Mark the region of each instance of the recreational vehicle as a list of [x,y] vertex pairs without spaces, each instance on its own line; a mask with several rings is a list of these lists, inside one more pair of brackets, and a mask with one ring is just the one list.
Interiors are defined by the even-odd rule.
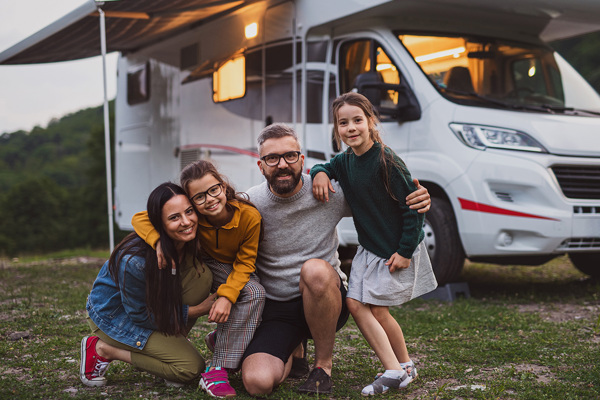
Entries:
[[[324,162],[342,150],[332,140],[331,101],[340,94],[354,89],[368,97],[379,111],[384,142],[402,157],[411,172],[430,192],[433,202],[425,223],[426,242],[439,283],[450,282],[458,277],[465,259],[497,263],[540,264],[566,252],[576,267],[589,275],[600,276],[600,97],[570,65],[547,45],[547,41],[600,29],[600,3],[583,0],[516,1],[414,0],[178,1],[150,1],[159,11],[138,0],[96,3],[107,15],[109,49],[119,50],[115,148],[116,159],[115,220],[122,229],[131,229],[131,215],[145,207],[144,200],[153,187],[166,180],[176,180],[182,167],[197,159],[212,160],[240,191],[264,181],[257,167],[256,137],[263,127],[277,121],[291,124],[301,136],[307,172],[313,164]],[[341,246],[356,245],[357,237],[351,220],[345,220],[337,227]],[[158,19],[179,16],[175,30]],[[132,25],[146,23],[138,30],[127,33]],[[0,62],[12,63],[5,55]],[[80,22],[74,21],[59,33]]]

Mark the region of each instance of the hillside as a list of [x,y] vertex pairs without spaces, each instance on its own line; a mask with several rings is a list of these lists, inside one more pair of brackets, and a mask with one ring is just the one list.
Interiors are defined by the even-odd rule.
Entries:
[[36,127],[29,132],[19,131],[0,135],[0,217],[3,222],[0,226],[0,254],[9,256],[26,253],[35,253],[77,247],[108,247],[108,230],[106,216],[106,189],[102,108],[96,107],[79,111],[50,122],[46,128]]

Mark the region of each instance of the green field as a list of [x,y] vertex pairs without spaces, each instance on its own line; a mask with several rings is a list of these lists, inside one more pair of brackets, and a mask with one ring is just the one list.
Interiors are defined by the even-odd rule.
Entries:
[[[471,297],[448,303],[432,300],[415,300],[392,311],[404,330],[409,350],[418,368],[419,378],[402,392],[392,391],[378,398],[429,399],[600,399],[600,282],[589,279],[577,271],[564,256],[539,267],[502,266],[467,263],[461,279],[469,284]],[[163,382],[124,363],[114,362],[107,373],[108,385],[103,388],[87,388],[78,379],[79,345],[82,336],[88,334],[84,305],[92,283],[106,254],[96,253],[94,258],[67,253],[51,258],[0,260],[0,399],[189,399],[210,398],[194,385],[179,389],[167,388]],[[337,335],[334,364],[334,393],[332,399],[361,399],[360,391],[381,369],[381,365],[351,319]],[[206,357],[210,356],[202,337],[214,326],[201,319],[191,333],[191,339]],[[294,388],[302,382],[290,380],[269,397],[275,399],[316,398],[297,394]],[[233,375],[232,382],[241,399],[251,398],[245,394],[239,375]]]

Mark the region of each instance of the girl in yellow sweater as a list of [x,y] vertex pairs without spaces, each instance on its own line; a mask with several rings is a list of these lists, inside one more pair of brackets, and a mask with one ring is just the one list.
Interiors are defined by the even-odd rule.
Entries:
[[[200,216],[197,236],[206,262],[213,274],[213,289],[218,296],[209,313],[208,319],[217,323],[217,330],[207,335],[206,342],[209,348],[213,347],[213,357],[211,365],[202,376],[200,383],[201,387],[215,397],[228,397],[235,396],[235,391],[228,382],[227,371],[239,369],[240,360],[260,321],[265,298],[265,292],[255,273],[255,263],[261,230],[261,217],[259,212],[242,194],[236,193],[225,177],[218,172],[211,162],[200,160],[188,165],[181,173],[180,184],[186,191]],[[152,246],[156,246],[160,265],[166,266],[161,257],[159,235],[150,223],[146,211],[135,214],[132,223],[136,233]]]

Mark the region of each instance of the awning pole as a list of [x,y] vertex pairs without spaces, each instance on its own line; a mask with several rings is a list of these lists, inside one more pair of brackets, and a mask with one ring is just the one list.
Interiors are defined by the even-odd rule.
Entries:
[[106,56],[106,39],[105,18],[105,14],[101,8],[98,8],[100,23],[100,34],[103,74],[104,104],[103,108],[104,114],[105,157],[107,192],[108,214],[109,244],[111,254],[114,247],[113,203],[112,192],[112,178],[111,155],[110,129],[107,87]]

